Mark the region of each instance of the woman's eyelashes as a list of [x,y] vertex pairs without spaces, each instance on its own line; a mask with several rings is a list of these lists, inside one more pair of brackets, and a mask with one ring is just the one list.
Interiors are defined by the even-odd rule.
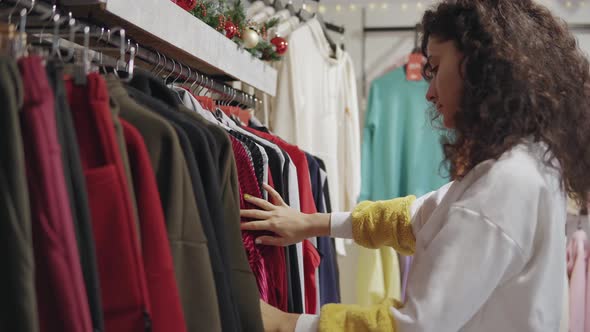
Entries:
[[438,71],[438,66],[434,66],[434,68],[432,65],[428,64],[425,71],[424,79],[429,82],[433,80],[435,77]]

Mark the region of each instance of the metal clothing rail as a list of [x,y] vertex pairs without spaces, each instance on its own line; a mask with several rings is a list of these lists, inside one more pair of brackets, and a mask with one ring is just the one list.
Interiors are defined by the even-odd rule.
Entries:
[[375,27],[368,27],[366,23],[367,10],[363,6],[362,13],[362,25],[363,27],[361,40],[362,40],[361,58],[362,68],[362,87],[363,97],[367,97],[366,92],[367,79],[366,66],[366,44],[367,34],[389,32],[414,32],[414,47],[418,47],[419,37],[419,33],[421,29],[421,24],[418,24],[410,26],[397,26]]
[[568,24],[568,27],[570,31],[579,32],[589,32],[590,34],[590,24],[580,24],[574,23],[572,24]]
[[[373,27],[366,26],[366,9],[363,7],[362,18],[363,31],[361,39],[363,44],[361,57],[362,67],[362,79],[363,85],[362,89],[364,98],[366,95],[366,87],[367,83],[366,66],[366,34],[390,32],[414,32],[414,43],[417,47],[421,25],[417,24],[412,26],[395,26]],[[590,24],[578,23],[567,24],[569,30],[573,32],[586,32],[590,33]]]
[[329,30],[336,32],[340,34],[344,34],[345,32],[345,28],[342,26],[337,25],[329,22],[325,22],[326,28]]
[[[94,44],[90,46],[90,51],[101,43],[110,45],[114,47],[112,51],[117,54],[117,49],[124,47],[127,49],[134,46],[136,60],[136,64],[147,70],[157,69],[159,73],[163,73],[179,82],[196,83],[196,85],[204,87],[221,95],[227,99],[248,107],[256,107],[257,103],[263,103],[256,97],[237,90],[202,73],[172,58],[158,52],[145,48],[129,39],[125,40],[127,45],[121,45],[120,37],[114,37],[107,39],[103,38],[103,31],[121,31],[122,29],[115,27],[109,27],[112,29],[107,29],[76,19],[74,31],[82,32],[86,26],[91,30],[90,34],[93,38]],[[47,29],[47,36],[51,30],[49,21],[56,14],[61,14],[60,24],[67,23],[72,16],[71,12],[66,15],[59,9],[37,0],[3,0],[0,4],[0,8],[6,8],[8,14],[15,14],[11,16],[17,16],[18,11],[23,8],[27,9],[28,16],[34,14],[47,20],[44,22],[30,22],[34,19],[29,19],[29,24],[35,24]],[[96,42],[100,39],[99,43]]]

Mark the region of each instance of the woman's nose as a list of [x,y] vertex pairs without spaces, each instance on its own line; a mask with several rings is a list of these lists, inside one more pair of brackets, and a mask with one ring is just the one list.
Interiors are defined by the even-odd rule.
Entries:
[[426,98],[429,102],[434,103],[436,103],[437,97],[437,93],[436,88],[434,82],[431,82],[429,86],[428,90],[426,94]]

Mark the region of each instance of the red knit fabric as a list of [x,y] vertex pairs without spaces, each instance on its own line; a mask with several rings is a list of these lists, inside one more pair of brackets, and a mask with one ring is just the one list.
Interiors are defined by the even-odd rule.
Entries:
[[149,153],[141,135],[138,130],[126,121],[121,120],[123,128],[137,202],[141,234],[142,254],[145,269],[147,284],[152,310],[152,323],[153,331],[177,331],[182,332],[187,331],[175,277],[172,257],[170,249],[162,206],[154,172],[151,165]]
[[[250,267],[255,276],[262,300],[268,301],[268,283],[262,255],[259,248],[255,243],[255,236],[254,232],[248,231],[242,231],[242,238],[247,254]],[[253,196],[257,196],[253,193],[249,192],[245,189],[248,183],[255,179],[254,171],[252,167],[249,163],[249,157],[245,149],[239,141],[230,135],[230,138],[237,166],[239,187],[240,209],[251,209],[255,208],[251,204],[247,204],[244,199],[244,194],[247,193]],[[243,217],[240,222],[247,222]]]
[[[251,268],[256,278],[262,299],[274,306],[282,309],[286,309],[287,303],[287,292],[286,263],[283,250],[279,247],[263,246],[256,245],[254,241],[256,237],[265,234],[260,232],[243,231],[242,236]],[[240,189],[240,209],[256,209],[257,207],[245,201],[243,195],[248,194],[254,197],[262,198],[262,194],[257,180],[252,162],[248,153],[240,141],[230,135],[238,172],[238,178]],[[248,220],[242,218],[241,222],[247,222]]]
[[35,258],[35,275],[37,302],[41,331],[55,331],[66,332],[91,331],[92,327],[86,290],[84,285],[80,261],[74,230],[74,226],[67,193],[61,156],[61,150],[58,139],[53,93],[49,86],[41,58],[37,57],[22,58],[18,63],[25,90],[23,107],[21,113],[21,121],[28,186],[30,196],[34,254]]
[[[269,257],[265,261],[271,266],[267,266],[267,270],[273,271],[274,275],[272,279],[276,287],[274,292],[275,296],[273,303],[274,306],[284,311],[288,311],[288,289],[287,272],[285,252],[281,247],[266,247],[268,254],[277,256],[277,258],[273,259]],[[270,168],[267,169],[268,175],[268,183],[270,187],[275,188]]]
[[122,332],[145,331],[150,308],[145,277],[145,271],[139,247],[130,194],[125,175],[123,163],[118,145],[105,82],[98,73],[88,75],[86,85],[77,85],[70,79],[65,81],[79,143],[81,159],[85,175],[95,240],[105,323],[105,331]]
[[[298,182],[301,212],[308,214],[312,214],[317,212],[312,191],[309,168],[305,154],[296,146],[287,143],[276,136],[247,127],[244,128],[255,134],[276,144],[287,153],[295,165],[297,169]],[[316,275],[315,271],[319,263],[319,255],[311,243],[304,243],[304,268],[305,290],[306,313],[316,314],[318,309]],[[306,240],[303,242],[310,242]]]

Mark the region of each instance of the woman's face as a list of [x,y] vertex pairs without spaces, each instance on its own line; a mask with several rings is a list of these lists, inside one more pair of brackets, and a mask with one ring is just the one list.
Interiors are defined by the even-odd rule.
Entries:
[[453,41],[441,41],[435,37],[431,37],[428,42],[427,49],[427,57],[430,64],[431,71],[430,75],[432,79],[426,95],[426,99],[435,105],[437,110],[443,117],[443,122],[445,127],[450,129],[454,128],[454,117],[460,106],[463,89],[462,66],[463,55],[456,47]]

